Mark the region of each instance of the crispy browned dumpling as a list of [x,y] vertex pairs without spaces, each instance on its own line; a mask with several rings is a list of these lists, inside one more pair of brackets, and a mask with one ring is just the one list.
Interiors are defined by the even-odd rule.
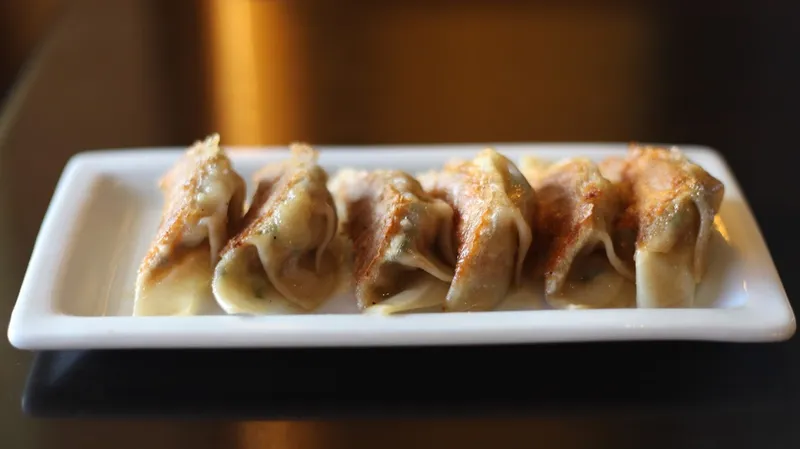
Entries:
[[292,159],[266,166],[255,175],[254,179],[258,187],[244,220],[243,229],[226,246],[214,273],[213,290],[218,303],[227,313],[263,314],[313,310],[337,291],[341,280],[341,247],[335,243],[338,222],[332,197],[327,188],[327,174],[317,163],[317,152],[307,145],[292,144]]
[[355,292],[359,307],[368,313],[389,314],[442,306],[453,275],[452,261],[456,259],[451,244],[452,210],[447,204],[426,194],[417,181],[405,172],[393,170],[361,171],[346,169],[338,173],[331,185],[343,218],[346,233],[353,243]]
[[451,205],[455,213],[454,245],[458,248],[455,275],[447,296],[447,311],[482,311],[492,309],[503,300],[511,287],[521,279],[523,262],[533,239],[531,227],[536,211],[536,195],[528,182],[511,161],[492,149],[484,149],[472,161],[450,161],[442,171],[426,173],[419,178],[427,191]]
[[700,282],[705,271],[709,239],[713,229],[713,221],[720,208],[724,194],[724,185],[700,167],[689,160],[677,149],[633,146],[624,163],[606,164],[606,169],[617,175],[628,206],[626,214],[621,221],[623,227],[628,226],[636,231],[635,254],[637,301],[639,307],[689,307],[693,303],[696,284]]
[[136,287],[134,315],[189,315],[199,313],[209,304],[214,305],[211,293],[211,276],[220,251],[241,219],[245,192],[244,180],[233,170],[230,161],[219,146],[219,135],[213,135],[202,142],[196,142],[160,181],[160,187],[166,199],[157,236],[139,269]]
[[616,187],[603,177],[595,163],[585,158],[571,158],[552,164],[534,157],[522,157],[519,167],[536,191],[539,206],[536,225],[538,259],[537,270],[544,276],[546,299],[551,306],[562,308],[592,308],[629,306],[633,299],[633,271],[617,256],[612,237],[614,225],[621,212],[622,205]]

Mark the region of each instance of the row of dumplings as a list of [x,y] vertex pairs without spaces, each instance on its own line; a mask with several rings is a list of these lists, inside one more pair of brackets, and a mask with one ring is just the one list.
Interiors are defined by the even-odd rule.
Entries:
[[157,235],[138,271],[134,315],[200,315],[216,304],[229,314],[261,314],[312,311],[337,293],[353,288],[359,308],[368,313],[388,314],[434,308],[450,311],[486,311],[494,308],[529,279],[543,278],[546,301],[555,308],[644,307],[686,307],[692,304],[696,287],[705,272],[709,237],[724,194],[724,185],[676,149],[632,147],[627,157],[609,159],[598,164],[581,157],[552,162],[524,156],[517,165],[493,149],[484,149],[472,160],[451,160],[440,169],[413,176],[400,170],[340,170],[332,178],[317,164],[317,153],[307,145],[292,144],[290,159],[265,166],[254,177],[257,188],[245,212],[245,184],[219,145],[219,135],[195,143],[160,181],[165,203]]

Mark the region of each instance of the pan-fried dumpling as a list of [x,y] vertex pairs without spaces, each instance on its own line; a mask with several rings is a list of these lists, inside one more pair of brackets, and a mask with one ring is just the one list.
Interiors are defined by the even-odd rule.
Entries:
[[317,163],[317,153],[307,145],[292,144],[290,160],[266,166],[253,177],[258,186],[244,220],[243,228],[224,248],[221,259],[214,272],[213,289],[217,302],[227,313],[259,314],[312,311],[337,291],[341,277],[341,246],[335,241],[338,220],[332,197],[327,188],[327,174]]
[[200,142],[196,142],[160,181],[160,186],[165,198],[165,204],[156,238],[139,269],[136,285],[134,315],[190,315],[201,313],[214,303],[211,292],[211,277],[219,253],[241,219],[245,192],[245,183],[233,169],[230,161],[219,146],[219,136],[215,134]]
[[633,304],[633,271],[617,256],[612,238],[615,223],[621,212],[622,205],[616,187],[602,176],[596,164],[585,158],[571,158],[552,164],[534,157],[523,157],[520,162],[520,169],[535,189],[538,200],[538,215],[535,226],[540,251],[542,271],[544,276],[546,299],[551,306],[561,308],[583,308],[622,307]]
[[451,243],[453,211],[447,204],[428,195],[414,178],[402,171],[390,170],[360,171],[346,169],[340,171],[331,183],[331,189],[336,197],[342,216],[345,231],[353,243],[355,292],[359,307],[367,313],[390,314],[443,306],[446,294],[453,276],[453,262],[455,258]]
[[447,295],[446,308],[451,311],[483,311],[492,309],[504,299],[511,287],[519,283],[525,258],[532,241],[532,225],[536,212],[536,196],[532,187],[514,164],[504,156],[490,148],[482,151],[471,161],[454,160],[446,164],[442,171],[423,174],[419,179],[425,189],[434,196],[443,200],[453,207],[455,214],[454,245],[457,249],[457,260],[454,278]]
[[638,306],[643,308],[662,307],[689,307],[693,304],[696,284],[700,282],[705,271],[709,240],[713,227],[713,221],[721,205],[724,194],[724,185],[699,166],[691,162],[676,148],[633,147],[623,163],[606,164],[604,169],[613,177],[617,173],[629,206],[621,223],[628,223],[636,229],[635,260],[637,299]]

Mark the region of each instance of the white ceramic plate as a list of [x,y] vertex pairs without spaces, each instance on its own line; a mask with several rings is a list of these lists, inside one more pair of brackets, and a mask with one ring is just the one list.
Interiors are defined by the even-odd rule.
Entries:
[[[314,314],[251,317],[216,315],[189,317],[131,317],[136,270],[157,228],[163,199],[155,183],[184,149],[151,149],[91,152],[76,155],[65,168],[40,231],[7,333],[13,346],[30,350],[59,349],[184,347],[274,347],[466,344],[669,339],[735,341],[774,341],[788,339],[795,331],[794,315],[759,229],[734,177],[719,154],[707,148],[683,146],[688,156],[726,184],[726,195],[717,223],[719,230],[712,244],[709,272],[698,290],[697,305],[690,309],[547,310],[537,298],[507,301],[498,311],[474,313],[429,313],[386,317],[359,315],[352,296],[336,297]],[[453,157],[470,157],[483,147],[479,145],[350,147],[320,147],[322,164],[331,172],[341,167],[398,168],[414,173],[436,167]],[[515,161],[525,153],[552,159],[582,155],[598,160],[627,152],[626,144],[500,144],[494,146]],[[246,178],[264,164],[287,156],[284,148],[228,148],[236,169]]]

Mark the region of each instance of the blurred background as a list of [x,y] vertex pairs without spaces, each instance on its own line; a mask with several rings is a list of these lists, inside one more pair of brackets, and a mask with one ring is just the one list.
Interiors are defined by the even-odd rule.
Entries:
[[0,204],[12,208],[23,204],[30,212],[5,224],[16,228],[20,261],[25,259],[61,169],[71,155],[84,149],[154,145],[185,145],[213,131],[221,132],[224,145],[286,144],[296,139],[321,144],[530,141],[647,141],[706,144],[719,149],[731,163],[758,213],[777,212],[787,198],[762,185],[791,177],[793,169],[784,159],[794,153],[792,137],[800,91],[800,35],[795,22],[800,16],[800,2],[775,1],[763,8],[756,2],[718,2],[589,0],[511,2],[447,1],[322,2],[249,0],[189,1],[13,0],[0,4],[0,91],[5,99],[0,120],[0,174],[8,187],[0,193]]
[[[800,1],[730,2],[542,0],[533,2],[439,1],[330,2],[245,0],[189,1],[11,0],[0,3],[0,229],[1,315],[10,313],[42,218],[63,166],[73,153],[92,148],[185,145],[216,130],[226,145],[286,144],[297,139],[319,144],[359,144],[528,141],[647,141],[708,144],[723,153],[738,176],[764,230],[791,295],[792,286],[786,275],[794,256],[782,242],[781,227],[797,221],[798,211],[793,184],[800,72]],[[2,425],[20,439],[34,424],[19,417],[19,393],[30,356],[4,346]],[[530,424],[508,425],[523,432]]]
[[783,165],[770,165],[752,148],[769,149],[789,131],[798,94],[794,81],[800,72],[794,23],[800,9],[796,2],[773,2],[761,9],[756,2],[726,2],[724,6],[684,1],[553,1],[517,2],[451,1],[322,2],[253,0],[187,1],[14,0],[0,4],[0,92],[5,93],[4,167],[48,156],[49,166],[58,171],[70,153],[87,148],[145,145],[184,145],[212,131],[219,131],[226,144],[282,144],[299,139],[318,144],[519,141],[620,141],[641,140],[700,143],[717,147],[737,166],[749,167],[738,174],[746,186]]

